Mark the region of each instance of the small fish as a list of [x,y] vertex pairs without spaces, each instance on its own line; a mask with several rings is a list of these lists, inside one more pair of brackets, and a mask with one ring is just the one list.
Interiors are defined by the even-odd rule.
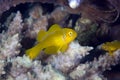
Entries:
[[31,59],[35,59],[39,54],[42,50],[46,53],[44,54],[49,54],[47,55],[53,54],[57,54],[59,52],[65,52],[67,49],[70,43],[77,37],[77,33],[72,29],[66,28],[62,28],[57,24],[53,24],[55,25],[52,25],[48,31],[42,30],[41,29],[38,33],[37,39],[36,39],[38,43],[33,47],[27,50],[26,51],[26,55]]
[[102,49],[109,52],[110,55],[113,56],[113,52],[119,49],[120,49],[120,41],[116,40],[115,40],[111,42],[107,42],[102,45]]

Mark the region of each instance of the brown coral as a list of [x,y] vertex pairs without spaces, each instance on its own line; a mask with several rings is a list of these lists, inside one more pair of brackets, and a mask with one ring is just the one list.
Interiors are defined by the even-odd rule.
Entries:
[[[90,0],[84,0],[83,3],[80,4],[78,8],[74,9],[71,9],[68,5],[68,1],[62,0],[50,0],[52,1],[46,0],[10,0],[12,1],[5,0],[1,0],[0,3],[1,4],[0,7],[0,15],[7,10],[8,10],[12,7],[20,4],[21,3],[33,2],[31,3],[36,2],[46,3],[44,2],[51,3],[61,5],[65,7],[66,7],[67,11],[71,13],[80,14],[81,12],[83,16],[86,17],[87,17],[93,20],[94,21],[102,21],[112,23],[116,21],[119,16],[120,8],[119,10],[120,5],[119,7],[120,0],[101,0],[103,1],[99,0],[94,0],[88,1]],[[105,10],[101,7],[104,6],[108,9],[106,10]],[[105,3],[106,5],[106,6],[104,5]],[[99,5],[100,4],[102,5]]]

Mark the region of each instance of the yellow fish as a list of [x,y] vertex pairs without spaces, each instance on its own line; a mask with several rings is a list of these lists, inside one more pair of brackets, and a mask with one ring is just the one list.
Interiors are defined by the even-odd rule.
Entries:
[[49,54],[47,55],[53,54],[57,54],[59,52],[65,52],[67,49],[70,42],[71,42],[77,37],[77,33],[72,29],[66,28],[62,28],[57,24],[53,24],[55,25],[52,25],[48,31],[42,30],[40,30],[37,37],[37,41],[38,43],[33,47],[27,50],[26,49],[26,54],[30,59],[34,59],[38,56],[42,49],[43,51],[44,49],[45,54]]
[[102,45],[102,49],[109,52],[110,55],[113,56],[113,52],[119,49],[120,49],[120,41],[114,40],[116,41],[108,42],[107,42]]

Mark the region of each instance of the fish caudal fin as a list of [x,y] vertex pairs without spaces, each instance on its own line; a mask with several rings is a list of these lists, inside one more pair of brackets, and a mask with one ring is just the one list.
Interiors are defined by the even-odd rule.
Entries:
[[42,49],[42,48],[38,43],[37,45],[32,48],[31,48],[27,50],[25,51],[27,52],[25,52],[28,57],[33,60],[34,59],[38,56]]

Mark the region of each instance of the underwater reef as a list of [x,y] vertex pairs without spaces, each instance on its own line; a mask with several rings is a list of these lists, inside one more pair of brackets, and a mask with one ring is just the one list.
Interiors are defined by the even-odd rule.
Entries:
[[[119,17],[120,9],[120,0],[0,0],[0,80],[120,80],[120,62],[119,64],[120,58],[120,16]],[[67,47],[69,48],[63,52],[57,52],[57,54],[45,55],[44,48],[34,60],[30,59],[28,55],[27,56],[25,51],[35,46],[38,42],[36,40],[40,30],[48,31],[53,24],[57,24],[61,26],[61,28],[69,28],[73,30],[77,33],[77,37],[72,41],[70,43]],[[56,40],[59,38],[55,38]]]

